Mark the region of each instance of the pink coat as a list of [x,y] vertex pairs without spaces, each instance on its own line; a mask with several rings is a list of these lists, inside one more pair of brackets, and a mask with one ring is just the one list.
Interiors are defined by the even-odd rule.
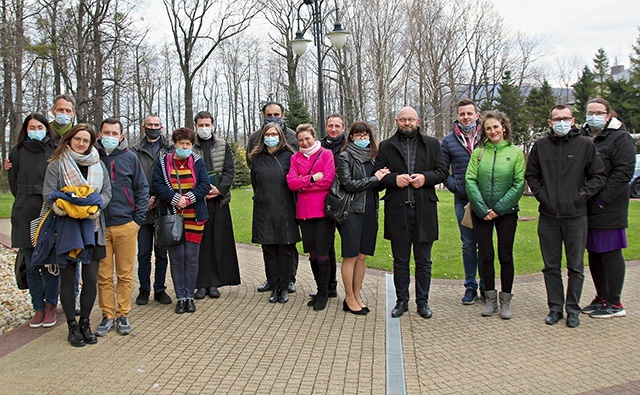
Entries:
[[[332,151],[327,149],[322,148],[308,159],[300,152],[296,152],[291,159],[291,166],[286,178],[289,189],[297,193],[296,219],[308,219],[325,217],[324,210],[324,200],[330,188],[335,175],[334,157]],[[311,182],[312,175],[319,172],[323,172],[323,178],[315,182]]]

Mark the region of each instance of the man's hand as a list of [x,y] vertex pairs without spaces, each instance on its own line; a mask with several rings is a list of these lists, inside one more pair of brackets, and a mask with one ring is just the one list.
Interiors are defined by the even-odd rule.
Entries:
[[220,193],[218,189],[212,184],[210,184],[210,189],[209,193],[204,198],[208,200],[214,198],[220,195]]
[[426,180],[424,175],[420,173],[415,173],[410,176],[410,182],[413,187],[417,189],[423,186]]
[[148,203],[148,211],[150,211],[154,208],[156,207],[156,197],[154,196],[150,196]]
[[396,177],[396,183],[398,187],[402,188],[406,187],[411,184],[411,176],[408,174],[401,174]]
[[9,160],[9,158],[5,158],[4,163],[4,169],[7,171],[11,169],[12,168],[12,164]]

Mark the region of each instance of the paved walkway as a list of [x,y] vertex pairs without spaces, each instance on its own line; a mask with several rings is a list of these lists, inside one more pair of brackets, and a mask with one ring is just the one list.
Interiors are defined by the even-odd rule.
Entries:
[[[0,337],[0,392],[28,394],[95,393],[150,394],[221,394],[226,393],[301,394],[384,394],[388,388],[402,389],[399,364],[387,365],[387,321],[393,320],[386,313],[386,273],[370,270],[365,278],[363,297],[372,310],[368,316],[345,314],[341,308],[342,298],[331,299],[327,309],[317,313],[306,306],[307,294],[314,291],[312,277],[306,258],[301,257],[297,292],[287,304],[268,304],[268,295],[254,291],[265,278],[260,249],[254,246],[237,245],[241,266],[242,285],[222,288],[222,298],[197,301],[197,313],[176,315],[172,308],[153,301],[147,306],[134,306],[130,316],[134,332],[124,337],[111,332],[95,345],[72,348],[66,340],[66,324],[49,329],[31,329],[25,325]],[[513,319],[505,322],[498,317],[480,317],[482,305],[464,306],[459,301],[463,291],[460,281],[434,280],[431,295],[434,318],[427,320],[420,318],[411,304],[411,310],[399,319],[406,394],[526,393],[531,394],[622,394],[640,393],[640,288],[640,264],[632,261],[628,266],[623,301],[628,312],[627,317],[607,320],[595,320],[583,315],[580,328],[570,329],[563,324],[549,327],[542,322],[547,312],[542,275],[518,276],[514,288]],[[587,275],[582,301],[587,303],[594,293],[591,281]],[[101,318],[97,305],[91,318],[94,328]],[[394,379],[387,388],[387,370]],[[59,322],[65,321],[59,308]]]

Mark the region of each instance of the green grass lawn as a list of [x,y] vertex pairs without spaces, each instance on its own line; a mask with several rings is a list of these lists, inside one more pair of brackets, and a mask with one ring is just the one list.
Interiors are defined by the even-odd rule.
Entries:
[[[461,244],[455,218],[453,206],[453,195],[446,190],[437,192],[440,200],[438,205],[439,227],[439,240],[434,243],[432,254],[433,267],[432,267],[433,278],[464,279],[461,257]],[[543,266],[538,242],[537,229],[537,219],[528,221],[519,221],[515,240],[514,257],[517,275],[535,273],[540,272]],[[252,188],[241,188],[232,190],[231,210],[233,218],[236,241],[243,243],[251,243]],[[635,260],[640,259],[640,232],[637,228],[636,224],[640,223],[640,201],[631,201],[630,206],[629,221],[630,225],[627,231],[629,248],[623,250],[626,260]],[[383,222],[383,213],[381,207],[380,222],[376,255],[367,259],[367,267],[392,271],[392,259],[390,243],[382,238]],[[520,202],[520,217],[537,217],[537,201],[532,197],[524,196]],[[336,252],[340,255],[340,237],[336,231]],[[299,242],[298,248],[302,249]]]
[[[447,191],[438,191],[439,202],[438,207],[440,238],[434,244],[432,254],[434,278],[462,279],[464,276],[461,259],[461,244],[453,210],[453,195]],[[514,255],[516,274],[527,274],[540,272],[543,266],[539,249],[537,233],[537,220],[530,221],[519,221],[515,240]],[[251,226],[253,205],[252,200],[253,193],[251,187],[232,190],[231,210],[233,218],[236,241],[242,243],[251,243]],[[629,248],[623,250],[626,260],[640,260],[640,231],[637,226],[640,222],[640,202],[632,200],[630,204],[629,217],[629,227],[627,231]],[[367,267],[392,271],[392,259],[390,243],[382,238],[383,222],[383,214],[381,209],[380,222],[376,255],[367,259]],[[534,198],[524,196],[520,202],[520,217],[537,217],[537,203]],[[11,194],[0,194],[0,218],[6,218],[10,217],[13,198]],[[341,240],[339,235],[336,231],[336,250],[339,257]],[[301,242],[297,246],[301,251]]]

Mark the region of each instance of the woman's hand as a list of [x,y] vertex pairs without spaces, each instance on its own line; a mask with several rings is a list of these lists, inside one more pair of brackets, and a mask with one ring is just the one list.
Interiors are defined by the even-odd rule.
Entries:
[[484,217],[484,220],[489,221],[490,221],[498,217],[498,215],[491,209],[489,209],[488,215]]
[[187,207],[190,203],[190,201],[187,197],[183,195],[180,199],[177,205],[176,206],[177,209],[183,209]]
[[375,177],[380,181],[388,174],[390,173],[389,169],[387,167],[383,167],[385,168],[380,169],[374,173]]
[[323,178],[323,174],[322,172],[318,172],[312,175],[312,177],[313,181],[315,182]]

